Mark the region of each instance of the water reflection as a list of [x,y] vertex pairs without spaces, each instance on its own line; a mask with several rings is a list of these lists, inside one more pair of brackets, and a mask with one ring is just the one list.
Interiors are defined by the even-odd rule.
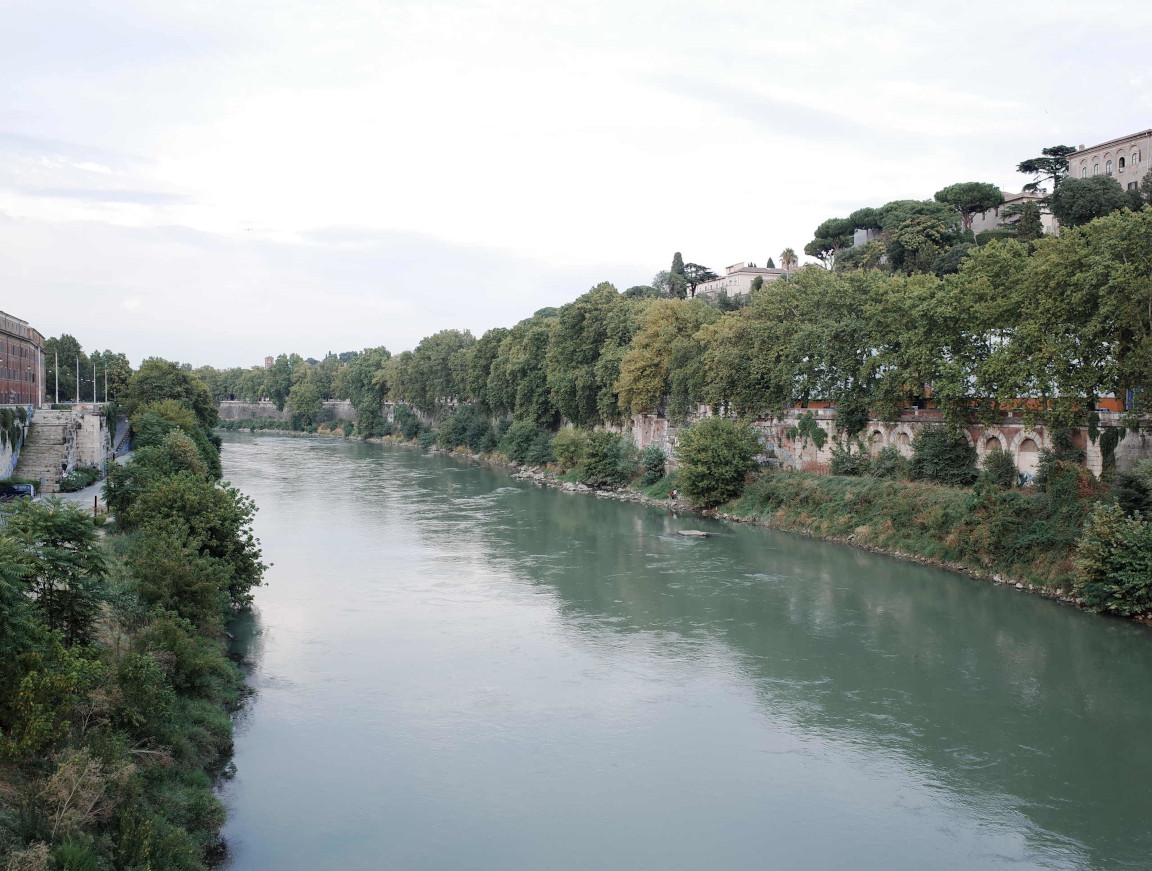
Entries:
[[[1152,839],[1145,822],[1152,813],[1152,751],[1142,739],[1152,708],[1147,682],[1152,653],[1148,632],[945,573],[814,541],[530,487],[464,461],[331,441],[230,437],[224,454],[229,476],[260,503],[259,530],[273,561],[272,587],[258,594],[265,629],[254,682],[261,695],[240,732],[229,836],[237,847],[237,867],[320,867],[338,858],[344,867],[478,867],[762,867],[765,861],[813,867],[1142,867]],[[674,535],[686,527],[707,528],[713,537],[695,540]],[[307,793],[308,815],[283,797],[290,791]]]

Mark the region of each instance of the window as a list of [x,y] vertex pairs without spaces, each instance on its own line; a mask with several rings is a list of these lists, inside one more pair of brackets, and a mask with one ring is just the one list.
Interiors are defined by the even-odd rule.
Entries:
[[1108,159],[1105,164],[1105,173],[1108,177],[1113,175],[1113,161],[1110,159]]
[[1125,157],[1121,156],[1118,160],[1118,168],[1122,173],[1125,168],[1126,164]]
[[1093,165],[1093,176],[1099,175],[1100,171],[1100,165],[1097,163]]
[[1137,183],[1135,182],[1129,182],[1127,186],[1128,191],[1129,190],[1136,190],[1137,188]]
[[1087,178],[1088,176],[1088,168],[1086,165],[1082,167],[1082,178]]

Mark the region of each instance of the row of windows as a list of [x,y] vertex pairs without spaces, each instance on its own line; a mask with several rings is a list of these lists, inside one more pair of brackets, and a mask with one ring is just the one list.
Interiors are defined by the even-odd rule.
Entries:
[[[1113,160],[1110,158],[1105,161],[1104,168],[1104,174],[1108,176],[1113,176]],[[1131,155],[1130,162],[1131,167],[1134,168],[1140,163],[1140,155],[1139,151],[1134,150]],[[1128,164],[1124,156],[1118,157],[1117,167],[1122,173]],[[1087,178],[1089,175],[1089,169],[1086,162],[1082,162],[1081,173],[1081,178]],[[1099,162],[1092,164],[1092,170],[1091,174],[1095,176],[1100,174],[1101,168]]]

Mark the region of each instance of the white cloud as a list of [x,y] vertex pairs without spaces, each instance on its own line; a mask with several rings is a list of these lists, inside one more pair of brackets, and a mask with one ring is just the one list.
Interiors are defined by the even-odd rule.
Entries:
[[[1052,143],[1100,140],[1150,126],[1144,97],[1091,82],[1129,80],[1132,52],[1152,12],[1136,0],[1108,5],[1131,26],[1121,30],[1035,0],[1011,5],[975,0],[952,13],[926,14],[923,4],[612,2],[373,2],[246,4],[228,1],[78,1],[10,8],[0,38],[0,215],[0,275],[35,277],[21,287],[48,298],[35,317],[48,334],[65,329],[72,300],[113,292],[126,318],[114,327],[117,340],[142,352],[227,361],[305,345],[403,344],[447,325],[482,329],[572,297],[603,277],[627,286],[666,266],[672,252],[715,266],[801,248],[820,219],[893,198],[924,197],[954,180],[983,179],[1016,188],[1015,163]],[[332,227],[355,227],[361,238],[333,239]],[[94,321],[67,326],[83,339]],[[215,325],[201,334],[191,328],[208,317]]]

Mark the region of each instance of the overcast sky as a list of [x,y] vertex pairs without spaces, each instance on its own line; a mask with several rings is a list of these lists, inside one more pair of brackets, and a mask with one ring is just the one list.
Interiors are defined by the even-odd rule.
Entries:
[[714,269],[802,248],[822,219],[899,198],[928,198],[947,183],[980,179],[1019,190],[1015,164],[1051,144],[1091,144],[1152,126],[1152,3],[1142,0],[1072,4],[1045,2],[654,2],[509,2],[226,0],[0,2],[0,307],[51,335],[70,332],[88,349],[101,348],[223,366],[261,363],[264,355],[294,350],[306,356],[382,344],[399,352],[437,329],[507,326],[543,306],[563,304],[604,279],[623,290],[668,267],[674,251]]

